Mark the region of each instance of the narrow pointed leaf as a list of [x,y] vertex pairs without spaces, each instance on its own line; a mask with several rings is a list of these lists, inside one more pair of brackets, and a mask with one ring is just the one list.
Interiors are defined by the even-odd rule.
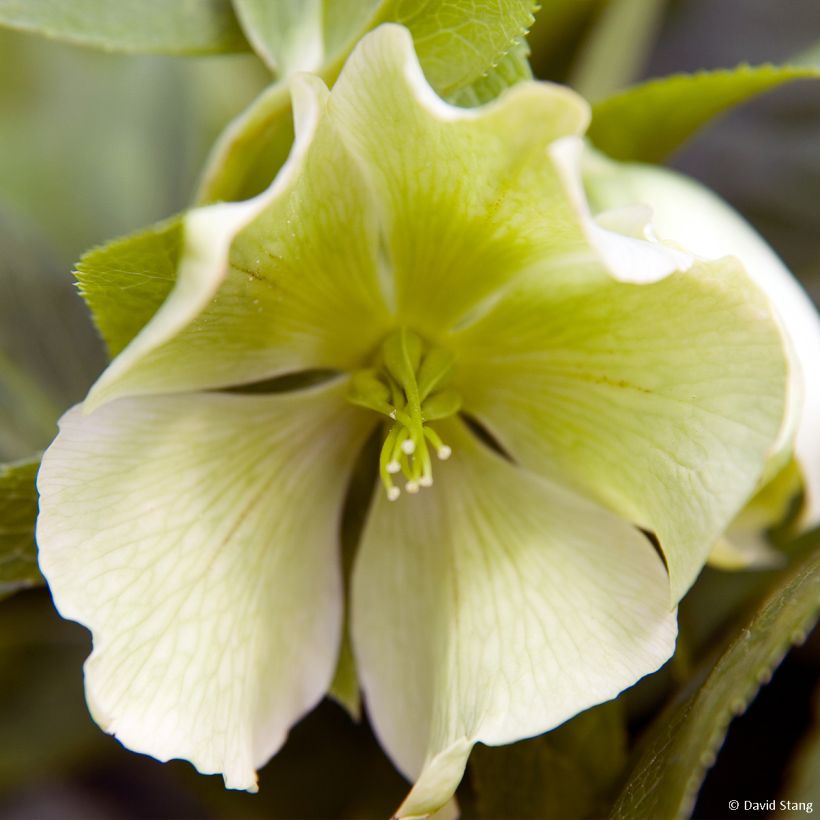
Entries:
[[235,18],[229,0],[116,0],[70,0],[0,0],[0,25],[44,35],[51,38],[110,51],[186,55],[199,55],[246,51],[248,47]]
[[763,65],[759,66],[742,65],[735,68],[674,75],[640,84],[602,100],[594,106],[589,136],[598,147],[615,159],[661,162],[713,118],[758,95],[785,83],[801,79],[820,78],[820,69],[816,65],[786,66]]
[[813,549],[780,575],[756,608],[716,656],[707,658],[689,684],[655,721],[639,749],[629,778],[610,816],[618,820],[650,820],[654,818],[682,818],[688,816],[703,778],[721,745],[732,718],[744,710],[792,644],[801,640],[817,619],[820,596],[820,544],[815,534]]
[[37,566],[34,532],[37,509],[37,496],[35,481],[40,459],[33,460],[0,466],[0,600],[20,589],[42,584],[43,580]]

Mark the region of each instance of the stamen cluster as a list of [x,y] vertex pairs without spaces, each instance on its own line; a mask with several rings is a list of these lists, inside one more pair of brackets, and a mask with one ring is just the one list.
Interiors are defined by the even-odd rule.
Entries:
[[376,411],[390,420],[380,456],[380,476],[389,500],[397,500],[401,491],[392,478],[402,473],[405,479],[404,489],[411,494],[417,493],[421,487],[433,486],[432,462],[428,445],[432,447],[440,461],[449,458],[451,450],[428,423],[457,414],[461,406],[461,396],[450,386],[454,365],[454,355],[447,350],[427,346],[420,336],[404,327],[388,335],[381,348],[376,366],[358,371],[352,377],[348,398],[352,403]]

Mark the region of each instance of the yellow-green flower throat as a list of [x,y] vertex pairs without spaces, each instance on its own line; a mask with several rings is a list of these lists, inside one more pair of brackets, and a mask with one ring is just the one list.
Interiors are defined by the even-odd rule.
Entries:
[[449,458],[451,450],[430,426],[430,422],[446,418],[457,413],[461,406],[461,397],[451,386],[455,357],[448,351],[427,345],[414,331],[402,328],[388,335],[382,344],[373,367],[356,371],[352,377],[347,399],[352,403],[380,413],[389,419],[390,423],[381,451],[379,468],[381,479],[390,500],[398,499],[401,491],[393,479],[403,474],[405,480],[404,489],[412,494],[433,484],[431,446],[440,461]]

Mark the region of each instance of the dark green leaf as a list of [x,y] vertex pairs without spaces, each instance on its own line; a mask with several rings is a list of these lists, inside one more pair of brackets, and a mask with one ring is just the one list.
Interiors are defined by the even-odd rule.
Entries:
[[39,463],[38,459],[14,464],[0,465],[0,599],[18,590],[42,584],[43,580],[37,565],[34,532],[37,513],[37,495],[35,483]]
[[600,149],[616,159],[658,162],[663,160],[703,126],[716,116],[763,92],[794,80],[820,77],[820,68],[813,66],[742,66],[735,68],[676,75],[643,83],[598,102],[594,107],[589,136]]
[[620,702],[613,701],[582,713],[556,730],[537,738],[502,747],[477,746],[470,759],[470,777],[475,793],[475,813],[483,820],[496,820],[503,817],[519,820],[574,820],[600,816],[606,800],[621,773],[626,757],[626,735]]
[[95,0],[0,0],[0,25],[35,33],[52,38],[111,51],[188,55],[199,55],[243,51],[248,47],[236,20],[229,0]]
[[652,724],[636,753],[630,775],[611,815],[619,820],[647,820],[688,817],[705,773],[712,764],[732,718],[744,710],[759,688],[769,677],[791,645],[801,640],[816,620],[820,603],[820,550],[815,540],[815,547],[781,574],[751,614],[734,632],[725,646],[702,664],[690,682]]

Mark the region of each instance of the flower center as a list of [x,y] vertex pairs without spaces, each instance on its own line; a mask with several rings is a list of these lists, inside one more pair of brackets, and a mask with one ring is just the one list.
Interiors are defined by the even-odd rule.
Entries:
[[352,376],[348,397],[351,403],[377,412],[390,419],[380,457],[380,475],[389,500],[396,500],[401,490],[394,482],[394,476],[404,474],[406,492],[413,494],[433,484],[430,446],[441,461],[449,458],[452,452],[428,423],[457,414],[461,406],[461,397],[451,386],[454,363],[453,353],[427,345],[414,331],[402,328],[388,335],[382,344],[373,367],[357,371]]

